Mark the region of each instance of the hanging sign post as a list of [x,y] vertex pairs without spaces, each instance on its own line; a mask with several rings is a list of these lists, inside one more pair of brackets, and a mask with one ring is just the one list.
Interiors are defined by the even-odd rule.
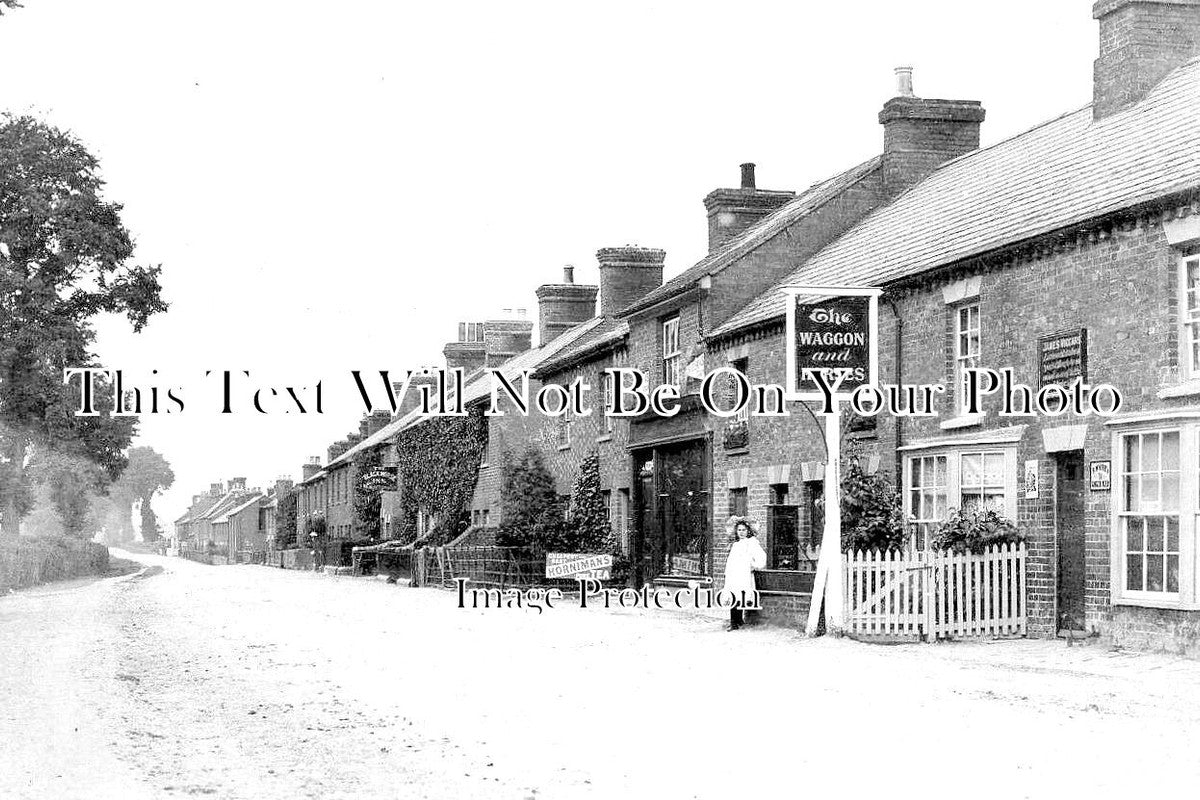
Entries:
[[827,632],[839,632],[845,628],[840,495],[840,405],[860,386],[878,384],[878,309],[879,289],[868,287],[789,286],[782,289],[786,299],[787,399],[816,405],[815,412],[824,417],[826,457],[824,476],[825,519],[823,536],[806,630],[811,637],[817,630],[823,601]]

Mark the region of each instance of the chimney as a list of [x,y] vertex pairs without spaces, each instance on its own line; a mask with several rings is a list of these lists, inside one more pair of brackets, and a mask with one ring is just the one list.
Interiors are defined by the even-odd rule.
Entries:
[[[533,322],[526,318],[525,309],[516,309],[514,318],[487,320],[483,326],[485,355],[484,366],[489,367],[497,366],[515,356],[530,350],[532,346]],[[512,309],[505,309],[505,313],[512,314]]]
[[230,492],[234,492],[245,491],[246,487],[246,477],[234,477],[229,480],[228,488]]
[[294,488],[293,481],[289,478],[279,478],[274,482],[273,493],[276,498],[282,498]]
[[1100,24],[1099,56],[1094,65],[1093,119],[1099,120],[1138,102],[1171,71],[1200,52],[1200,0],[1101,0],[1094,4],[1092,15]]
[[387,411],[376,410],[365,420],[367,425],[366,435],[370,436],[381,430],[389,424],[391,420],[391,414]]
[[484,323],[474,322],[460,322],[458,326],[458,340],[445,345],[443,352],[448,369],[462,368],[465,374],[469,374],[484,365],[486,353],[484,343]]
[[600,292],[601,314],[607,316],[614,315],[662,284],[665,250],[628,245],[623,247],[601,248],[596,254],[600,271]]
[[716,189],[703,199],[707,213],[709,252],[713,252],[726,242],[742,233],[757,221],[779,208],[794,197],[794,193],[789,191],[757,190],[755,179],[755,163],[743,163],[741,167],[741,186],[737,189]]
[[217,497],[224,494],[223,484],[219,482],[210,484],[209,494],[214,497]]
[[352,446],[348,440],[341,440],[330,445],[327,449],[327,464],[331,462],[344,453]]
[[564,268],[563,282],[559,284],[546,284],[537,288],[536,293],[539,305],[539,345],[546,344],[567,330],[595,317],[596,300],[600,287],[589,285],[578,285],[574,283],[574,268],[569,265]]
[[885,103],[878,120],[885,128],[883,164],[885,195],[894,197],[926,177],[945,162],[979,148],[980,125],[986,114],[979,101],[918,98],[913,94],[912,67],[901,67],[896,70],[898,82],[897,95]]
[[369,417],[366,415],[360,420],[358,433],[360,440],[369,435]]
[[320,456],[312,456],[308,462],[302,465],[302,481],[307,481],[315,475],[321,470]]
[[[411,377],[408,391],[399,400],[397,412],[395,418],[400,419],[421,405],[421,385],[435,386],[437,382],[435,370],[427,367],[424,371],[420,369],[414,371]],[[393,381],[393,390],[398,398],[403,385],[403,381]],[[479,364],[482,365],[482,358]]]

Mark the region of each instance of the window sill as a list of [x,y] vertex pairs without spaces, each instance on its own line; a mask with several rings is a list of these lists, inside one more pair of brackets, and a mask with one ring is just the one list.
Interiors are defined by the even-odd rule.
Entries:
[[740,456],[747,455],[751,452],[749,446],[745,447],[724,450],[724,454],[727,456]]
[[1172,610],[1187,610],[1187,606],[1176,595],[1172,597],[1165,597],[1161,599],[1152,598],[1114,597],[1111,602],[1114,606],[1150,608]]
[[571,445],[569,444],[559,444],[557,447],[558,451],[563,452],[561,451],[566,451],[571,449]]
[[962,415],[944,421],[939,424],[940,430],[954,430],[972,427],[981,426],[984,418],[981,413],[976,415]]
[[613,436],[611,433],[607,433],[596,438],[596,443],[604,443],[612,441]]
[[1200,379],[1195,379],[1179,384],[1162,388],[1157,393],[1158,399],[1165,399],[1195,396],[1200,395]]

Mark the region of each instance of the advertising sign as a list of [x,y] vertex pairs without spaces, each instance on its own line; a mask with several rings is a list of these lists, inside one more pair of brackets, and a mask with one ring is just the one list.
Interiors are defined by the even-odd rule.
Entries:
[[546,577],[561,579],[581,579],[590,578],[599,580],[610,579],[613,560],[613,555],[607,554],[548,553],[546,563]]

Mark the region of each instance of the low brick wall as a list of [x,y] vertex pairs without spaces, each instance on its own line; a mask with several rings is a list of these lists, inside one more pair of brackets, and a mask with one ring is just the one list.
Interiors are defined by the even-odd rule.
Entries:
[[311,570],[313,565],[313,558],[310,550],[296,548],[284,550],[272,550],[267,553],[264,561],[265,565],[286,569]]
[[1113,606],[1110,632],[1112,643],[1117,646],[1133,650],[1168,653],[1193,658],[1200,658],[1200,611],[1188,611],[1122,606]]
[[109,569],[109,550],[103,545],[70,537],[18,537],[0,543],[0,591],[24,588],[52,581],[102,574]]
[[753,619],[759,623],[803,630],[807,621],[811,600],[811,593],[760,592],[761,610],[754,613]]

